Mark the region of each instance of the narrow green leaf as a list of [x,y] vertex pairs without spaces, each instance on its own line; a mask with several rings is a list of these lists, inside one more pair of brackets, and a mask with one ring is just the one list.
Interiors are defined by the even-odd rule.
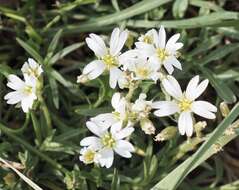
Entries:
[[57,110],[58,108],[59,110],[59,95],[57,83],[55,79],[51,77],[49,77],[49,82],[52,94],[53,102]]
[[151,189],[152,190],[175,190],[187,175],[189,173],[198,166],[205,160],[215,153],[215,149],[212,145],[215,143],[220,143],[221,147],[222,146],[224,145],[237,136],[238,135],[227,136],[223,136],[223,134],[227,127],[229,127],[236,118],[238,117],[239,113],[239,104],[236,104],[230,113],[218,126],[209,136],[207,140],[203,143],[196,153],[181,164],[174,170],[164,178]]
[[[199,28],[211,26],[219,27],[231,25],[234,26],[237,22],[238,24],[239,14],[238,12],[223,11],[219,12],[215,12],[208,15],[201,16],[193,18],[183,19],[175,21],[176,20],[158,21],[137,20],[130,20],[125,24],[128,26],[134,28],[155,28],[153,27],[159,28],[161,24],[162,25],[163,25],[167,28],[186,29],[193,28]],[[230,21],[236,21],[231,23]]]
[[63,30],[64,29],[60,29],[55,35],[52,40],[48,48],[47,52],[47,56],[51,57],[53,54],[59,42],[59,40],[62,34]]
[[238,50],[239,48],[239,44],[237,43],[233,44],[231,44],[225,45],[216,49],[199,61],[201,65],[205,65],[212,61],[218,60],[233,52]]
[[52,65],[57,62],[57,61],[61,59],[73,51],[74,51],[79,48],[83,46],[84,44],[84,42],[79,42],[81,43],[76,43],[69,46],[61,50],[57,53],[49,60],[49,64]]
[[6,78],[7,78],[9,74],[11,74],[16,73],[10,68],[12,67],[8,67],[10,66],[4,64],[0,64],[0,74],[4,75]]
[[112,181],[111,186],[111,190],[119,190],[120,180],[120,175],[119,177],[117,169],[114,169],[114,172]]
[[83,106],[80,108],[75,109],[75,112],[80,115],[87,116],[96,116],[98,114],[111,112],[113,110],[109,107],[103,107],[91,109],[92,108],[84,108]]
[[234,103],[236,101],[236,97],[233,92],[225,82],[221,80],[217,80],[214,76],[213,72],[208,69],[204,67],[200,67],[201,72],[205,75],[206,78],[208,78],[211,84],[215,89],[220,97],[225,101],[229,103]]
[[173,6],[173,16],[176,18],[182,18],[184,15],[187,9],[188,5],[188,0],[175,0]]
[[165,4],[173,0],[144,0],[137,3],[130,7],[116,13],[100,17],[96,19],[82,23],[78,25],[68,25],[64,31],[65,34],[70,34],[82,32],[91,31],[90,32],[101,29],[104,29],[103,25],[104,26],[105,26],[118,23],[119,22],[132,17],[149,11]]
[[39,53],[35,50],[28,44],[19,38],[16,38],[17,42],[29,53],[32,57],[33,58],[40,64],[43,64],[43,60]]

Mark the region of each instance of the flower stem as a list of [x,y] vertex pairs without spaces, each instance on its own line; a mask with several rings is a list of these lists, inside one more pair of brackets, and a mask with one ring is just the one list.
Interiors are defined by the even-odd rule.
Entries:
[[52,126],[52,124],[50,114],[45,102],[41,94],[39,97],[40,105],[41,103],[41,108],[43,112],[46,122],[47,126],[47,135],[51,134]]
[[135,90],[138,88],[139,84],[138,82],[134,83],[131,83],[129,87],[129,90],[126,96],[126,99],[130,102],[131,99],[133,95]]
[[33,126],[36,136],[38,143],[39,144],[41,144],[42,140],[42,137],[39,124],[38,123],[37,119],[34,112],[32,112],[30,113],[33,125]]

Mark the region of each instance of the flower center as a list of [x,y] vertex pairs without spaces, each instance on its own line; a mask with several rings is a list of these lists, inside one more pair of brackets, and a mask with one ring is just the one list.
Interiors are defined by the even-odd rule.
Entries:
[[33,92],[33,88],[30,86],[25,86],[23,90],[24,93],[28,95],[32,93]]
[[157,55],[161,62],[165,61],[165,59],[170,55],[168,53],[165,49],[159,48],[156,50]]
[[116,111],[112,112],[115,118],[120,120],[120,113]]
[[95,151],[91,150],[87,150],[84,155],[83,157],[85,162],[85,163],[89,164],[93,162],[94,160],[95,155]]
[[104,56],[103,55],[102,59],[105,64],[106,64],[107,69],[109,69],[113,66],[117,66],[117,61],[115,57],[109,54],[108,54]]
[[115,146],[116,142],[115,140],[110,133],[106,133],[102,138],[102,143],[105,147],[109,148],[113,148]]
[[147,78],[149,74],[149,70],[146,68],[138,68],[136,71],[136,73],[138,76],[143,78]]
[[179,107],[181,112],[190,110],[191,108],[192,101],[189,100],[185,98],[183,98],[178,104]]
[[152,44],[153,42],[153,40],[151,36],[146,35],[146,36],[143,37],[143,42],[147,43],[148,44]]

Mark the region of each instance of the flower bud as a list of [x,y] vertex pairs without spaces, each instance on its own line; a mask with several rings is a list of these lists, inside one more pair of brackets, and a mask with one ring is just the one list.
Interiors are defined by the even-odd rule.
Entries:
[[193,126],[195,130],[196,134],[197,137],[201,137],[202,136],[201,131],[207,126],[207,122],[205,121],[200,121],[198,122]]
[[176,134],[177,132],[177,128],[172,126],[170,126],[164,129],[157,135],[156,135],[154,140],[157,141],[164,141],[172,139]]
[[140,124],[142,129],[145,133],[145,134],[152,135],[150,134],[155,134],[155,128],[152,122],[152,120],[151,122],[148,118],[144,118],[140,120]]
[[221,102],[220,105],[220,110],[223,117],[226,117],[229,113],[230,111],[228,106],[227,103],[223,102]]
[[78,76],[77,79],[77,83],[85,83],[89,81],[89,79],[87,75],[81,74],[83,75]]
[[125,44],[128,49],[131,49],[134,43],[134,37],[129,31],[128,33],[128,37]]
[[12,188],[13,188],[17,181],[15,175],[12,173],[8,173],[7,175],[3,177],[3,179],[6,185]]

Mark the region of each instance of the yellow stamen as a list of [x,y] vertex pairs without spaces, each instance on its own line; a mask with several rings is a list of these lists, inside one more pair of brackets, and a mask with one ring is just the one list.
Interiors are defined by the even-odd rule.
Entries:
[[89,164],[94,162],[95,152],[95,151],[89,149],[89,151],[88,149],[84,155],[83,154],[84,162],[87,164]]
[[189,100],[185,98],[183,98],[178,104],[179,107],[181,112],[190,110],[191,108],[192,101]]
[[108,69],[109,69],[113,66],[117,66],[118,65],[117,62],[116,58],[113,56],[109,54],[108,54],[104,56],[103,55],[102,59],[105,64],[107,68]]
[[149,71],[147,68],[138,68],[136,71],[136,75],[143,78],[147,78],[150,72]]
[[113,148],[115,146],[116,142],[115,140],[110,133],[106,133],[102,138],[102,143],[105,147],[109,148]]
[[153,40],[151,36],[146,35],[146,36],[143,37],[143,42],[147,43],[148,44],[152,44],[153,42]]
[[157,54],[157,55],[161,62],[165,61],[165,59],[170,55],[168,53],[165,49],[159,48],[156,50]]
[[33,90],[31,86],[26,86],[25,88],[24,86],[23,92],[26,94],[31,94]]

